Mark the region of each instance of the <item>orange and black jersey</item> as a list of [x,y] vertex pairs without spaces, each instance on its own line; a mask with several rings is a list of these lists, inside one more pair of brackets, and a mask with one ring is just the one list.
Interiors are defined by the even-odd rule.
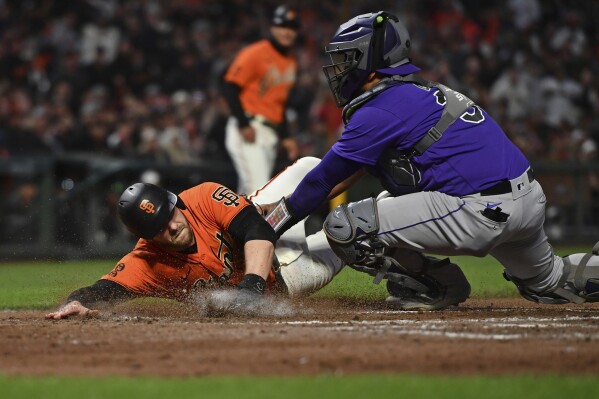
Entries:
[[[247,214],[253,213],[260,219],[251,219],[262,221],[250,202],[224,186],[214,183],[204,183],[183,192],[179,195],[186,208],[181,210],[194,233],[197,247],[195,251],[178,252],[165,249],[148,240],[140,239],[133,250],[122,258],[111,272],[103,276],[96,285],[107,287],[102,281],[111,281],[124,288],[128,295],[162,297],[183,300],[196,289],[234,286],[242,280],[245,267],[243,252],[243,242],[233,236],[230,231],[232,222],[238,223]],[[267,279],[266,291],[278,290],[279,286],[272,270]],[[106,292],[105,297],[111,295]]]
[[240,88],[239,98],[244,112],[253,115],[261,115],[273,124],[281,124],[284,120],[284,113],[290,90],[295,84],[297,72],[297,63],[292,55],[278,51],[270,40],[263,39],[242,49],[229,67],[224,77],[225,82],[234,84]]

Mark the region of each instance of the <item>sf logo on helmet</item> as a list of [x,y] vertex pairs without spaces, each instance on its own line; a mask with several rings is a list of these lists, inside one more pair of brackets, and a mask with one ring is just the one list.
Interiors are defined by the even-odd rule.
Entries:
[[155,213],[154,204],[149,201],[150,200],[145,199],[140,203],[139,208],[148,213],[148,214]]

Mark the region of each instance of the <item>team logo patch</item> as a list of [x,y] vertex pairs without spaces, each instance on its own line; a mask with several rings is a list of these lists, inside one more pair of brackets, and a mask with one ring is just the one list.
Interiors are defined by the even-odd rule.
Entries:
[[218,202],[223,202],[223,205],[228,206],[235,206],[235,207],[239,206],[239,196],[229,189],[223,186],[219,186],[212,194],[213,199]]
[[154,213],[155,213],[155,207],[153,203],[146,199],[142,200],[139,206],[139,208],[149,214]]

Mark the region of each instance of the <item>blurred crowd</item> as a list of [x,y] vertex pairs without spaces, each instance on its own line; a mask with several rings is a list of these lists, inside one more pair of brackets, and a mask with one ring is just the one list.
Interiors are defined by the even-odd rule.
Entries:
[[[77,154],[146,160],[163,164],[183,164],[228,157],[223,147],[224,127],[229,113],[218,88],[223,74],[238,49],[267,35],[272,12],[280,1],[201,0],[0,0],[0,158]],[[334,104],[320,66],[327,64],[323,48],[340,23],[357,14],[384,9],[399,15],[411,32],[413,62],[423,70],[423,76],[463,92],[488,111],[531,160],[596,161],[599,132],[599,32],[595,19],[599,14],[599,1],[585,0],[402,0],[375,2],[364,0],[287,1],[301,10],[302,30],[296,51],[300,72],[296,88],[292,91],[287,118],[300,145],[302,155],[322,156],[342,131],[340,112]],[[599,182],[591,175],[592,192],[599,193]],[[36,196],[25,189],[26,197]]]
[[[0,156],[55,154],[78,152],[146,159],[180,164],[219,154],[227,110],[219,94],[219,82],[228,63],[241,47],[266,35],[271,13],[278,2],[175,0],[42,0],[0,1]],[[599,33],[593,18],[599,14],[599,3],[589,0],[499,0],[491,1],[461,0],[379,1],[376,8],[391,10],[405,21],[412,35],[414,63],[422,68],[426,78],[444,83],[468,95],[493,115],[522,150],[532,159],[581,160],[595,157],[599,128],[599,87],[598,78]],[[341,130],[339,113],[332,102],[320,66],[326,63],[322,49],[340,22],[356,14],[373,11],[371,1],[325,1],[295,3],[302,11],[303,29],[297,52],[301,72],[287,114],[305,155],[323,155]]]

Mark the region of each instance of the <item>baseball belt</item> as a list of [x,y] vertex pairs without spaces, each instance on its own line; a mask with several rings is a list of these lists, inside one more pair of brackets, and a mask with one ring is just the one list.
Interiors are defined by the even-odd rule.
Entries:
[[[493,186],[481,191],[479,195],[484,196],[497,195],[506,194],[512,192],[512,186],[509,180],[503,180]],[[534,174],[532,168],[529,168],[526,173],[530,184],[534,181]]]
[[250,120],[254,120],[276,131],[280,128],[281,124],[277,124],[273,122],[270,121],[263,116],[262,115],[258,115],[246,114],[246,115]]

